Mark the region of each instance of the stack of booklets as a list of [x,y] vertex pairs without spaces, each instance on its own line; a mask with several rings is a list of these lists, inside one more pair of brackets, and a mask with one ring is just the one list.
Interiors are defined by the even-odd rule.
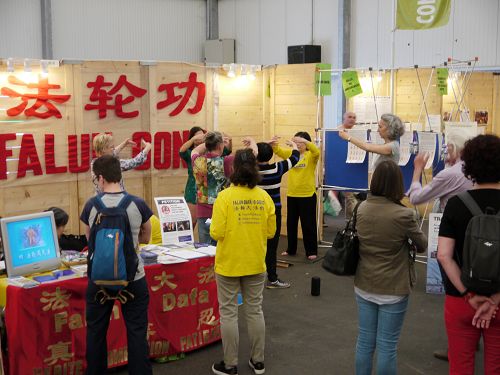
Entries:
[[144,265],[157,264],[158,256],[159,255],[155,253],[150,251],[142,250],[140,254],[141,257],[144,263]]
[[38,281],[34,280],[21,276],[17,276],[13,277],[9,277],[8,280],[8,284],[14,286],[25,288],[31,288],[39,285],[40,284]]
[[71,266],[71,271],[72,269],[74,273],[80,277],[84,277],[87,276],[87,264],[78,264],[80,265],[75,265]]
[[40,283],[44,283],[64,280],[67,279],[75,278],[76,277],[80,277],[80,275],[78,275],[71,269],[66,269],[64,270],[56,270],[51,272],[51,273],[43,275],[33,276],[33,280],[35,280],[39,282]]

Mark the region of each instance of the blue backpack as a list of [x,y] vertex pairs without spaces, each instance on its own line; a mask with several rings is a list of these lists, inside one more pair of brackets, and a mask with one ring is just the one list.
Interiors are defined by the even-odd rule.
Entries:
[[104,194],[100,194],[93,198],[93,204],[97,211],[97,214],[91,227],[88,246],[89,250],[88,255],[88,276],[91,281],[102,288],[119,291],[127,286],[129,282],[134,280],[137,270],[139,260],[134,245],[129,219],[126,211],[133,198],[125,192],[117,207],[106,207],[101,199]]

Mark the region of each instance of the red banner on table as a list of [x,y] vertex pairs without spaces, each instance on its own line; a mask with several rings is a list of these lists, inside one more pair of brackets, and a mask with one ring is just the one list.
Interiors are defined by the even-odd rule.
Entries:
[[[86,338],[85,315],[85,295],[87,283],[87,278],[77,278],[44,284],[31,289],[8,286],[7,291],[6,322],[8,347],[9,374],[83,374],[85,366],[85,344]],[[193,350],[219,340],[220,336],[219,315],[214,271],[213,266],[214,258],[206,257],[197,259],[184,263],[169,265],[155,265],[146,267],[146,278],[150,292],[148,339],[151,357],[159,357]],[[119,303],[114,307],[108,332],[108,367],[123,365],[127,360],[127,348],[126,331]]]

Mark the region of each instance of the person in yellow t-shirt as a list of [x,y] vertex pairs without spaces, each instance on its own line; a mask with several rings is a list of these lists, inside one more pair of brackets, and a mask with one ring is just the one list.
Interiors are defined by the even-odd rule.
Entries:
[[[301,226],[303,234],[303,241],[307,258],[311,261],[317,259],[317,233],[316,210],[317,202],[315,172],[320,155],[320,151],[316,145],[311,141],[310,135],[306,132],[297,132],[292,140],[296,143],[300,154],[299,162],[289,171],[288,176],[287,205],[287,231],[288,249],[280,254],[283,255],[295,256],[297,251],[298,222],[300,217]],[[283,159],[289,158],[293,149],[284,149],[279,146],[276,137],[272,143],[274,153]]]
[[256,156],[257,151],[255,146],[255,150],[245,149],[237,151],[234,160],[233,173],[230,177],[231,186],[219,193],[214,204],[210,228],[210,235],[217,243],[215,262],[215,269],[224,355],[223,361],[212,365],[213,374],[237,374],[239,337],[238,328],[238,314],[237,295],[240,290],[245,304],[245,315],[250,337],[251,350],[249,364],[256,374],[264,374],[265,323],[262,309],[263,291],[266,278],[266,266],[265,262],[267,239],[274,237],[276,229],[275,207],[272,199],[267,192],[257,186],[260,179]]

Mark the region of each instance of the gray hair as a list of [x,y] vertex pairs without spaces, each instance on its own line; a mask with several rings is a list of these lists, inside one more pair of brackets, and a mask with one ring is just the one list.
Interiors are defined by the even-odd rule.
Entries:
[[384,114],[381,116],[381,120],[386,124],[388,131],[388,138],[391,140],[395,140],[399,137],[403,135],[405,131],[405,129],[404,125],[399,117],[395,115],[391,114]]
[[214,151],[219,145],[219,144],[223,143],[223,134],[217,131],[210,131],[206,133],[205,138],[205,144],[207,151]]
[[451,146],[452,150],[451,153],[452,153],[451,157],[454,158],[461,158],[461,153],[464,147],[465,143],[470,137],[466,136],[467,135],[456,133],[458,132],[454,132],[450,134],[449,134],[446,139],[446,144],[450,146]]

